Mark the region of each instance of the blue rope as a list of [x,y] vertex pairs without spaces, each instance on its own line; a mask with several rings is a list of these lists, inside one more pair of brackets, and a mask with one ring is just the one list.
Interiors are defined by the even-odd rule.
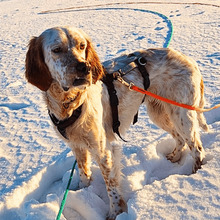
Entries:
[[97,11],[106,10],[129,10],[142,12],[149,13],[156,15],[157,15],[163,19],[166,23],[168,28],[167,37],[166,35],[166,40],[163,45],[164,48],[167,48],[169,45],[173,35],[173,26],[171,20],[166,16],[165,15],[158,12],[144,9],[128,8],[98,8],[94,9],[88,9],[91,10]]

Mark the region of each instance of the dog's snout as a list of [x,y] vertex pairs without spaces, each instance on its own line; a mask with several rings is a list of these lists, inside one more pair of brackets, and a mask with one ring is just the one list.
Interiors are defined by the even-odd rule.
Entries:
[[64,92],[65,91],[68,91],[70,89],[67,87],[63,87]]
[[85,62],[79,62],[76,67],[76,70],[82,73],[87,74],[89,73],[89,65]]

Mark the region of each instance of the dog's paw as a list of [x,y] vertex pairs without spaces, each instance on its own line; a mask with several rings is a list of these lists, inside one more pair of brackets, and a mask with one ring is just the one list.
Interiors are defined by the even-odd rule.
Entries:
[[115,220],[115,218],[107,217],[106,220]]
[[79,189],[81,189],[89,186],[91,181],[92,181],[92,178],[84,178],[80,180],[79,185]]
[[167,159],[169,160],[173,163],[178,162],[181,158],[181,153],[177,154],[177,153],[173,151],[173,152],[167,155],[166,156]]
[[196,173],[199,168],[200,170],[203,163],[203,161],[202,161],[198,158],[197,158],[194,164],[192,171],[194,173]]
[[124,212],[127,212],[127,204],[122,197],[121,199],[120,197],[118,204],[116,203],[118,202],[113,202],[111,206],[110,207],[110,211],[108,217],[107,216],[106,220],[115,220],[117,216],[118,215]]
[[109,214],[106,219],[107,220],[115,220],[117,215],[113,214],[109,215],[111,214]]

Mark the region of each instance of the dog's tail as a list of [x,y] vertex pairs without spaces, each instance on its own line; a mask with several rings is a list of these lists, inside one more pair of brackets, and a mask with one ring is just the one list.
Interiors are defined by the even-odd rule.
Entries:
[[[199,122],[199,126],[205,131],[207,132],[209,131],[209,127],[208,126],[204,115],[203,112],[197,112],[197,117]],[[200,91],[201,97],[199,105],[200,108],[204,108],[205,103],[204,92],[204,84],[202,79],[201,78],[200,87]]]

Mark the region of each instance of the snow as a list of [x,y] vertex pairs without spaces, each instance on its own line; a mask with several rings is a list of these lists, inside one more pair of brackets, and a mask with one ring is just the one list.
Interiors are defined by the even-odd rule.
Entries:
[[[140,0],[133,2],[126,0],[121,1],[113,0],[81,0],[74,1],[68,0],[50,1],[16,0],[0,1],[0,68],[1,72],[0,83],[0,176],[0,220],[50,220],[56,218],[74,160],[73,156],[69,148],[56,136],[47,113],[46,107],[42,99],[40,91],[27,83],[24,77],[24,64],[28,41],[33,36],[37,36],[46,29],[55,26],[68,25],[81,28],[91,36],[101,60],[104,61],[120,55],[140,48],[163,47],[168,39],[171,28],[168,18],[172,21],[174,31],[170,46],[194,58],[198,63],[204,79],[207,108],[220,103],[220,48],[219,44],[220,32],[220,2],[216,0],[199,0],[196,5],[189,0],[182,2],[175,0],[155,0],[154,3]],[[206,153],[205,165],[195,174],[191,174],[192,159],[187,149],[180,163],[172,163],[166,160],[165,155],[174,148],[174,143],[170,135],[158,128],[149,120],[145,107],[141,105],[138,123],[130,128],[125,137],[129,142],[122,143],[122,159],[124,179],[124,192],[128,207],[128,213],[122,213],[116,220],[175,219],[220,219],[220,109],[205,113],[210,129],[209,133],[200,132]],[[98,165],[92,163],[93,180],[90,186],[82,189],[78,189],[79,177],[77,168],[75,171],[61,220],[103,220],[108,211],[108,199],[104,183]],[[56,9],[65,9],[60,12]],[[45,13],[49,10],[56,10]]]

